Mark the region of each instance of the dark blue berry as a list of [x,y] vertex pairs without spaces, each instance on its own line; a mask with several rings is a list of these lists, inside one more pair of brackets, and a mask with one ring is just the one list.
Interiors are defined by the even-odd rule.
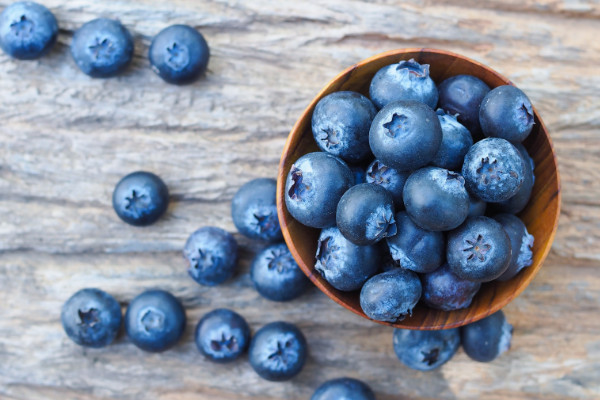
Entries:
[[348,240],[342,235],[337,227],[331,227],[321,231],[318,242],[316,255],[315,270],[319,272],[327,282],[337,289],[343,291],[351,291],[360,289],[364,282],[377,272],[380,267],[380,250],[378,246],[371,245],[367,246],[359,246],[354,244]]
[[457,121],[457,117],[446,113],[443,109],[438,109],[436,113],[440,122],[442,130],[442,141],[438,151],[432,161],[432,165],[451,170],[456,170],[461,168],[465,156],[469,149],[473,144],[473,140],[469,131],[461,124]]
[[24,60],[36,59],[40,57],[50,49],[56,41],[58,33],[58,25],[55,16],[44,6],[37,3],[25,1],[12,3],[4,9],[0,15],[0,46],[5,53],[14,58]]
[[486,210],[487,206],[487,203],[474,196],[470,194],[469,195],[469,208],[468,217],[481,216],[485,215]]
[[477,282],[486,282],[496,279],[506,271],[510,263],[512,250],[509,238],[501,224],[488,217],[482,216],[468,218],[463,225],[449,233],[446,254],[448,263],[453,273],[461,278]]
[[486,138],[474,144],[465,157],[462,169],[462,174],[465,180],[465,185],[470,193],[487,202],[499,202],[507,200],[516,194],[524,180],[525,172],[525,164],[518,150],[509,142],[500,138]]
[[397,268],[392,270],[378,274],[369,279],[364,285],[361,290],[360,297],[360,304],[362,309],[368,317],[374,320],[382,321],[395,322],[403,319],[408,315],[412,315],[412,311],[414,307],[420,299],[422,290],[421,283],[417,274],[411,271],[401,268]]
[[322,152],[307,153],[298,159],[292,166],[287,176],[285,188],[285,200],[287,208],[291,215],[302,224],[310,227],[323,228],[335,225],[337,204],[342,196],[354,183],[354,178],[350,169],[342,160],[328,153]]
[[281,243],[268,246],[256,255],[252,263],[250,275],[256,289],[262,296],[270,300],[277,301],[289,301],[299,296],[306,291],[309,281],[293,258],[285,243]]
[[420,102],[425,104],[434,109],[438,102],[438,91],[434,83],[429,74],[429,65],[425,64],[421,65],[412,59],[408,61],[401,61],[397,64],[392,64],[382,68],[375,74],[370,84],[369,93],[372,101],[378,108],[382,108],[392,102],[400,100],[411,100]]
[[446,231],[456,228],[466,219],[469,209],[469,196],[465,187],[465,181],[460,174],[445,169],[434,167],[426,167],[412,173],[407,180],[404,188],[403,197],[406,211],[412,220],[423,229],[434,231]]
[[304,336],[300,330],[294,325],[290,323],[278,321],[267,324],[257,331],[252,339],[249,350],[249,360],[252,367],[261,378],[271,381],[283,381],[290,380],[301,371],[305,363],[307,355],[307,344]]
[[466,354],[473,360],[481,362],[490,362],[510,348],[513,330],[513,328],[506,319],[503,312],[501,310],[485,318],[461,328],[461,342]]
[[534,183],[535,183],[534,166],[534,162],[523,145],[520,142],[514,145],[522,156],[525,163],[524,174],[524,179],[522,184],[519,188],[515,195],[514,195],[507,200],[494,204],[495,210],[505,213],[516,214],[522,211],[527,205],[531,196]]
[[397,329],[394,330],[393,341],[394,351],[401,362],[405,365],[413,369],[423,371],[429,371],[437,368],[444,364],[451,359],[458,349],[460,345],[460,336],[458,328],[453,329],[430,331],[419,330]]
[[336,220],[338,228],[344,237],[353,243],[359,245],[368,245],[373,244],[386,237],[394,236],[396,232],[394,213],[393,200],[391,194],[385,189],[378,185],[367,183],[363,183],[352,187],[343,195],[338,204],[336,216]]
[[210,360],[219,363],[227,363],[239,358],[244,353],[248,346],[250,341],[250,329],[244,318],[237,313],[228,309],[217,309],[208,313],[201,318],[196,327],[195,334],[195,339],[196,345],[199,351]]
[[486,95],[481,104],[479,112],[479,117],[482,130],[485,136],[502,138],[512,142],[521,142],[527,138],[533,128],[534,122],[534,116],[532,106],[527,96],[519,89],[510,85],[503,85],[493,89]]
[[134,43],[131,34],[119,21],[103,18],[98,18],[84,24],[74,33],[71,45],[71,54],[75,62],[82,72],[92,77],[103,78],[115,76],[124,70],[131,62],[134,50]]
[[118,216],[126,223],[136,226],[146,226],[155,222],[164,214],[167,209],[169,200],[169,194],[168,189],[164,182],[156,175],[149,172],[139,171],[130,174],[121,179],[117,184],[114,190],[112,198],[113,207]]
[[409,171],[402,172],[388,166],[379,160],[374,160],[369,166],[366,173],[366,182],[379,185],[388,190],[392,194],[395,209],[398,210],[404,208],[403,195],[403,191],[405,183],[410,173]]
[[112,296],[101,290],[93,288],[88,288],[80,290],[70,297],[62,307],[61,320],[64,329],[69,338],[79,345],[88,347],[97,348],[103,347],[109,345],[116,337],[120,327],[122,318],[121,309],[119,304]]
[[312,116],[312,132],[318,146],[323,150],[341,158],[348,162],[359,162],[369,157],[371,153],[369,146],[369,130],[373,119],[377,111],[375,107],[368,98],[358,93],[350,91],[338,91],[324,97],[317,103]]
[[356,379],[345,377],[330,380],[319,386],[312,396],[310,400],[375,400],[375,395],[371,388],[365,383]]
[[530,266],[533,262],[533,258],[532,247],[534,243],[534,237],[528,233],[526,226],[518,217],[511,214],[498,214],[492,218],[500,223],[510,239],[512,252],[511,260],[508,269],[497,279],[500,281],[505,281],[512,278],[524,268]]
[[255,240],[274,241],[282,240],[282,234],[277,214],[276,199],[276,180],[267,178],[260,178],[249,181],[245,184],[237,191],[232,200],[231,209],[233,221],[239,232],[248,237]]
[[185,25],[172,25],[159,32],[153,39],[149,51],[149,59],[153,69],[161,78],[167,82],[175,84],[184,84],[193,82],[201,75],[205,72],[209,61],[210,51],[207,43],[202,34],[192,27]]
[[438,106],[449,113],[457,116],[459,122],[466,127],[475,138],[480,138],[482,134],[479,119],[479,109],[483,99],[490,89],[481,79],[470,75],[456,75],[445,80],[438,86],[439,94],[439,102]]
[[480,288],[482,283],[462,279],[455,275],[446,263],[444,265],[434,271],[421,276],[423,290],[422,301],[430,307],[446,311],[458,310],[468,307],[471,303],[473,298]]
[[162,290],[148,290],[135,297],[128,306],[125,317],[125,327],[128,338],[140,349],[151,352],[161,352],[174,346],[180,339],[184,331],[186,323],[185,310],[179,301],[171,294]]
[[349,166],[354,178],[354,185],[356,185],[367,182],[366,181],[366,172],[364,168],[362,166],[358,165],[351,165],[353,166]]
[[442,129],[438,118],[434,111],[425,104],[414,101],[399,101],[388,104],[375,116],[370,130],[369,139],[371,149],[376,158],[385,164],[400,171],[407,171],[416,169],[424,166],[431,162],[437,153],[442,141]]
[[403,268],[411,270],[415,272],[422,273],[430,272],[436,269],[443,263],[445,256],[445,240],[444,235],[440,232],[427,231],[416,225],[409,217],[407,213],[403,211],[396,214],[395,219],[396,219],[397,235],[386,239],[392,259]]
[[233,274],[237,265],[238,253],[238,247],[235,238],[229,233],[219,228],[210,226],[201,228],[191,234],[187,241],[183,250],[183,254],[189,264],[188,274],[199,284],[209,286],[215,286],[229,279]]

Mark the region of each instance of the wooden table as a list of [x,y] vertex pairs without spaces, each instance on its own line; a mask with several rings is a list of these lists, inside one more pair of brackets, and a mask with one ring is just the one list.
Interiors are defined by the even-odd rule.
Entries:
[[[462,1],[265,1],[140,1],[45,0],[62,27],[57,47],[39,62],[19,62],[0,55],[0,399],[308,399],[317,385],[330,378],[353,375],[371,384],[379,399],[600,399],[600,110],[600,5],[595,0],[554,0]],[[302,110],[323,85],[345,67],[376,53],[401,47],[436,47],[458,52],[492,66],[525,90],[543,117],[551,133],[558,156],[563,187],[563,211],[552,253],[531,286],[504,310],[515,328],[512,350],[491,364],[472,363],[462,351],[440,370],[428,373],[415,372],[401,365],[392,351],[392,331],[348,313],[315,289],[286,305],[263,300],[253,288],[248,275],[249,260],[261,246],[235,234],[243,249],[239,273],[227,284],[214,288],[201,287],[188,278],[181,250],[188,235],[200,226],[215,225],[234,232],[229,210],[231,197],[244,182],[256,177],[275,177],[285,137]],[[185,303],[189,320],[185,338],[172,350],[159,355],[141,352],[122,335],[107,349],[87,350],[74,345],[65,335],[59,322],[60,306],[76,289],[97,286],[113,294],[124,305],[145,288],[158,287],[171,291]],[[289,383],[272,383],[259,379],[245,359],[231,365],[213,365],[199,355],[193,342],[193,328],[201,315],[217,307],[231,307],[246,317],[253,330],[278,318],[298,324],[307,336],[311,354],[303,372]],[[90,79],[77,70],[68,48],[74,29],[99,15],[119,18],[134,33],[136,45],[134,64],[123,77],[104,80]],[[207,77],[188,87],[166,85],[150,69],[146,56],[150,40],[163,26],[183,22],[195,26],[207,37],[212,53]],[[111,207],[113,185],[125,174],[140,169],[154,171],[167,182],[173,197],[167,216],[156,225],[140,230],[119,221]]]

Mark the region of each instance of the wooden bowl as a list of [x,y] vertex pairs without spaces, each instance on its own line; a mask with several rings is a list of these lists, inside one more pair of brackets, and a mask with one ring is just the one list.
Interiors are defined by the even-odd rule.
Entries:
[[[335,91],[348,90],[356,91],[368,96],[370,80],[378,70],[387,65],[412,58],[421,63],[429,64],[431,76],[437,84],[449,77],[461,74],[471,74],[481,79],[492,88],[512,82],[487,66],[457,54],[435,49],[399,49],[376,55],[348,68],[328,83],[311,102],[291,130],[282,154],[278,173],[277,200],[278,213],[285,240],[293,256],[301,268],[316,286],[337,303],[367,319],[359,304],[359,291],[343,292],[332,287],[314,268],[319,230],[307,227],[299,223],[289,213],[284,202],[284,190],[286,177],[293,163],[304,154],[318,150],[311,131],[311,118],[314,107],[321,98]],[[448,312],[432,309],[420,304],[415,308],[412,316],[396,323],[376,322],[400,328],[426,330],[443,329],[457,327],[476,321],[501,309],[522,292],[531,281],[540,268],[549,251],[556,232],[560,208],[560,183],[556,160],[551,140],[541,119],[534,108],[535,124],[532,132],[524,144],[535,162],[535,183],[529,204],[520,216],[535,239],[533,250],[533,264],[508,282],[491,282],[484,284],[467,309]]]

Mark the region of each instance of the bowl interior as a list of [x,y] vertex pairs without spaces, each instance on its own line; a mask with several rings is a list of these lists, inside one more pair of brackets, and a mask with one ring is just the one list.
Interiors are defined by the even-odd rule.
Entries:
[[[481,79],[492,88],[500,85],[511,84],[509,80],[486,66],[462,56],[444,51],[431,49],[401,49],[380,54],[363,61],[345,70],[330,82],[325,87],[313,100],[298,120],[290,133],[281,158],[278,175],[277,202],[279,218],[287,245],[301,268],[311,281],[333,300],[364,318],[368,318],[363,312],[359,303],[359,292],[342,292],[330,286],[314,268],[319,230],[304,226],[295,220],[286,209],[284,198],[285,179],[292,165],[298,158],[306,153],[319,150],[311,133],[311,119],[313,110],[319,99],[332,92],[343,90],[357,91],[367,96],[371,78],[383,66],[412,58],[421,63],[429,64],[431,76],[437,84],[449,77],[461,74],[470,74]],[[458,327],[475,321],[493,313],[502,308],[524,290],[540,268],[549,251],[556,231],[560,207],[560,184],[556,160],[551,140],[535,108],[535,124],[532,132],[524,144],[535,162],[535,183],[529,205],[519,215],[535,239],[533,250],[533,264],[519,273],[516,277],[506,282],[492,282],[483,284],[470,307],[462,310],[447,312],[428,308],[419,304],[415,309],[412,316],[396,323],[376,322],[401,328],[426,330]]]

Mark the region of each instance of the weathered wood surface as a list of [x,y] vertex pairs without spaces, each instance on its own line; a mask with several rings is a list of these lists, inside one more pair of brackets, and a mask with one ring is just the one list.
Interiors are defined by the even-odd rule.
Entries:
[[[139,1],[45,0],[61,22],[59,45],[40,62],[16,62],[0,54],[0,389],[1,399],[306,399],[323,380],[348,375],[368,381],[380,399],[600,399],[600,110],[600,3],[590,0],[429,1],[367,2],[333,0],[307,2],[285,1]],[[461,352],[438,372],[418,373],[403,367],[392,354],[391,329],[370,323],[342,309],[316,290],[289,304],[277,304],[261,299],[251,286],[247,264],[260,246],[239,236],[243,254],[239,275],[220,288],[201,288],[187,277],[180,251],[188,234],[202,225],[217,225],[233,232],[228,203],[238,187],[252,177],[274,176],[286,135],[303,108],[324,84],[344,68],[368,56],[397,47],[442,47],[479,60],[502,72],[527,92],[550,130],[558,156],[563,186],[563,210],[553,251],[531,286],[505,310],[515,329],[512,351],[490,364],[473,363]],[[66,338],[59,323],[60,306],[75,290],[88,286],[101,287],[124,304],[145,288],[161,286],[184,300],[190,322],[184,339],[175,349],[156,356],[141,352],[121,336],[114,345],[102,350],[82,350]],[[258,378],[245,359],[231,366],[212,365],[198,354],[192,341],[193,327],[202,314],[216,307],[231,307],[246,317],[253,329],[279,318],[297,323],[305,332],[311,349],[306,369],[290,383],[269,383]],[[136,38],[136,55],[132,68],[119,79],[93,80],[78,72],[67,50],[74,29],[96,16],[119,17]],[[152,35],[171,23],[188,23],[202,30],[213,50],[207,77],[190,87],[168,86],[149,70],[146,54]],[[173,195],[167,217],[151,228],[135,229],[120,222],[111,209],[110,196],[115,183],[123,174],[140,169],[152,170],[165,179]]]

